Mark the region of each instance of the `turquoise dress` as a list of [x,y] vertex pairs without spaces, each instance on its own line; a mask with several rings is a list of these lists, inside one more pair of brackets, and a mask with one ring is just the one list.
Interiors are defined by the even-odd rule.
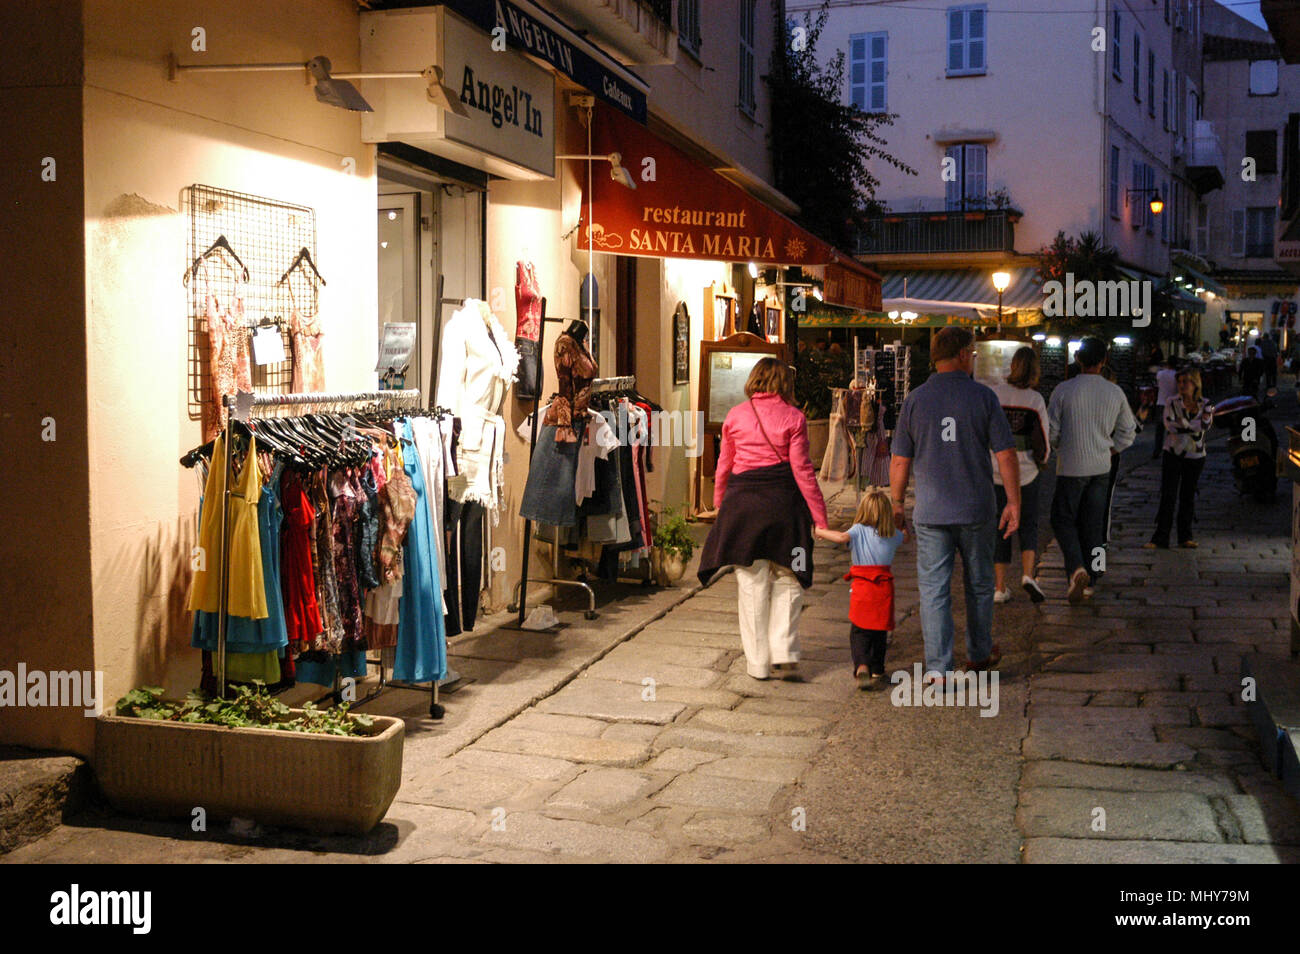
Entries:
[[442,589],[428,493],[410,422],[403,419],[401,437],[404,468],[417,495],[416,511],[409,528],[404,553],[403,591],[399,607],[399,624],[393,679],[413,683],[436,681],[446,676],[446,634],[441,602]]
[[[288,642],[281,588],[280,562],[280,531],[283,515],[279,497],[279,480],[283,467],[282,463],[275,467],[269,485],[263,489],[258,506],[259,541],[263,566],[263,577],[268,615],[264,620],[231,615],[227,618],[227,654],[264,654],[275,651],[281,657]],[[219,624],[218,613],[197,611],[195,617],[191,646],[216,653],[218,646]]]

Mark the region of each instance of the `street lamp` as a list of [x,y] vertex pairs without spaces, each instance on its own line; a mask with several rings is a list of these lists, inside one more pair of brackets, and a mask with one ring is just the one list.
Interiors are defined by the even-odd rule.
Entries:
[[998,293],[998,315],[997,320],[999,333],[1001,332],[1003,308],[1003,294],[1010,283],[1011,277],[1008,271],[998,271],[992,274],[992,281],[994,286]]
[[1158,215],[1162,213],[1165,204],[1160,189],[1150,188],[1148,189],[1130,189],[1126,191],[1126,195],[1130,196],[1134,194],[1150,194],[1154,197],[1149,200],[1149,207],[1153,215]]

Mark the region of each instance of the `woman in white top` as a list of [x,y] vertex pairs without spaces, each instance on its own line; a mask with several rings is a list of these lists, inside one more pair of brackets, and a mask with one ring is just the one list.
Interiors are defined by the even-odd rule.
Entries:
[[[1020,471],[1021,493],[1021,510],[1018,537],[1020,542],[1022,569],[1021,585],[1036,604],[1046,599],[1036,580],[1039,486],[1037,478],[1050,453],[1048,438],[1048,414],[1045,400],[1036,390],[1040,377],[1039,359],[1033,348],[1026,346],[1018,349],[1013,357],[1006,382],[998,382],[992,386],[1006,415],[1015,439]],[[994,603],[1003,603],[1011,600],[1011,591],[1005,580],[1011,560],[1011,541],[999,535],[996,541],[994,562],[995,580]],[[999,513],[1007,502],[999,471],[995,465],[993,472]]]

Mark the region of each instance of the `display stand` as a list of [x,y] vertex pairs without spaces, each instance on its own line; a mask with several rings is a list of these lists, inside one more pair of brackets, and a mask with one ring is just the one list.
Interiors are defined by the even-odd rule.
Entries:
[[[229,420],[243,420],[260,409],[293,406],[328,406],[333,409],[346,404],[378,404],[394,410],[402,402],[419,402],[421,392],[417,389],[339,393],[313,393],[222,396]],[[221,512],[221,557],[219,578],[218,643],[216,658],[216,677],[219,698],[226,697],[226,647],[228,624],[230,525],[231,487],[233,480],[233,443],[228,436],[224,443],[225,459],[219,464],[225,468],[225,486]],[[380,661],[380,684],[376,689],[351,705],[356,706],[375,698],[388,686],[431,692],[430,716],[441,719],[446,711],[439,701],[439,687],[436,680],[429,686],[387,681],[384,667]],[[335,688],[320,698],[342,701],[341,683],[337,674]],[[367,658],[368,665],[376,662]]]

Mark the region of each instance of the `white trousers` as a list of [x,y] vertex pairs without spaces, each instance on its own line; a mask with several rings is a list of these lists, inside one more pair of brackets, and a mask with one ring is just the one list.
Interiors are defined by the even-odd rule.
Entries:
[[792,571],[765,560],[756,560],[750,567],[736,566],[739,625],[749,675],[755,678],[768,678],[772,664],[797,662],[799,653],[797,627],[803,599],[802,588]]

